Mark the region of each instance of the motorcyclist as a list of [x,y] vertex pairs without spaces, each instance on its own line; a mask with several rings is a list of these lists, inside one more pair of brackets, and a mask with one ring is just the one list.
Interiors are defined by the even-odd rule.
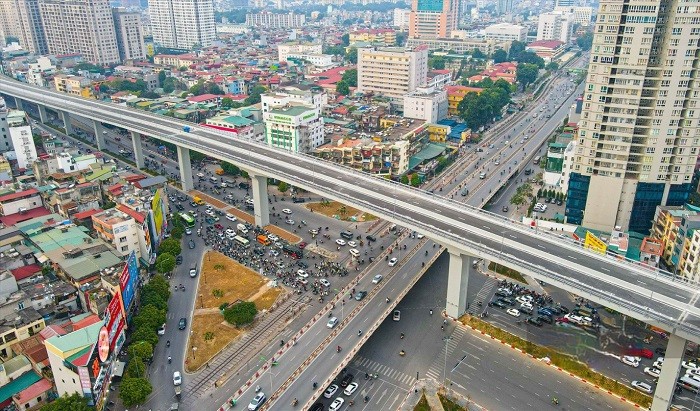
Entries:
[[166,345],[168,347],[170,347],[170,340],[167,340]]

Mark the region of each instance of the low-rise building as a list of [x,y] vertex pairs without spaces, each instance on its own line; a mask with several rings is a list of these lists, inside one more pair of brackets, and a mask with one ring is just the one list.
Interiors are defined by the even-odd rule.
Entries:
[[57,91],[85,98],[93,98],[92,88],[91,90],[92,80],[82,76],[78,76],[62,74],[56,74],[54,77],[54,86]]
[[119,255],[126,257],[133,251],[138,259],[142,257],[148,258],[146,239],[143,229],[143,219],[139,223],[129,214],[115,208],[106,210],[91,216],[94,229],[99,237],[112,245]]
[[461,54],[472,52],[477,49],[486,55],[491,55],[495,50],[500,48],[507,51],[510,47],[510,42],[492,39],[468,38],[439,38],[435,39],[423,38],[418,39],[414,38],[408,38],[406,45],[407,48],[413,48],[419,46],[426,46],[430,51],[439,50],[449,50]]
[[11,348],[13,344],[27,339],[43,330],[46,325],[43,317],[31,306],[24,308],[23,303],[18,303],[13,300],[9,300],[2,304],[2,311],[8,312],[0,321],[0,356],[5,360],[14,357],[14,353]]
[[50,211],[60,214],[67,218],[72,218],[76,213],[99,208],[102,202],[102,198],[100,186],[99,182],[88,182],[79,184],[72,184],[66,187],[62,187],[57,189],[52,192],[47,193],[45,204]]
[[264,11],[259,13],[250,13],[246,14],[246,18],[245,25],[251,27],[256,26],[256,27],[279,28],[299,28],[304,26],[306,22],[305,15],[303,14],[297,14],[292,12],[283,14],[281,13],[275,13]]
[[4,154],[10,159],[15,159],[17,162],[17,167],[23,170],[31,167],[31,165],[37,158],[37,153],[33,138],[32,131],[27,119],[26,112],[18,110],[12,110],[7,117],[7,123],[9,127],[9,132],[12,143],[12,148],[13,158],[10,157],[11,153],[7,152]]
[[352,45],[358,42],[366,42],[382,46],[394,46],[396,43],[396,33],[394,29],[388,28],[381,28],[377,29],[360,29],[349,32],[349,43]]
[[448,109],[447,93],[444,89],[424,88],[419,87],[414,92],[406,94],[403,99],[404,116],[408,118],[419,119],[431,123],[435,123],[447,117]]
[[33,188],[31,189],[25,190],[7,194],[0,196],[0,215],[6,216],[18,213],[25,213],[30,210],[44,206],[38,189]]
[[292,104],[269,109],[264,115],[266,141],[269,145],[291,151],[306,153],[323,144],[324,138],[324,132],[323,121],[319,109],[311,105],[299,104],[291,105]]
[[278,53],[278,61],[282,62],[286,62],[288,57],[292,56],[296,56],[309,54],[314,55],[319,55],[323,53],[323,45],[319,43],[285,43],[277,45]]
[[535,52],[539,56],[545,60],[545,62],[550,62],[555,60],[565,52],[566,48],[564,42],[555,40],[539,40],[531,43],[527,45],[526,50]]
[[490,78],[494,82],[500,79],[507,81],[511,84],[515,84],[517,71],[517,62],[504,62],[490,65],[479,74],[469,77],[468,79],[470,83],[480,82],[486,78]]
[[83,395],[83,389],[86,385],[92,396],[92,386],[90,378],[90,373],[88,361],[91,356],[90,352],[98,341],[100,330],[103,326],[103,322],[98,322],[91,325],[64,335],[57,335],[46,339],[45,343],[58,396],[77,394]]
[[456,85],[444,87],[447,93],[448,107],[448,115],[453,116],[457,116],[459,113],[458,107],[460,103],[468,93],[473,92],[479,94],[483,89],[481,88]]
[[484,29],[484,37],[487,39],[491,39],[501,41],[507,41],[511,42],[514,41],[525,42],[527,38],[527,28],[523,26],[515,25],[508,23],[499,23],[488,26]]

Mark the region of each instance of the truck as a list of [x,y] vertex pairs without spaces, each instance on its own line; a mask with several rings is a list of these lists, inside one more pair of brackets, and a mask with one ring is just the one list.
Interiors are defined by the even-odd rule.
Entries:
[[204,205],[205,203],[200,197],[196,196],[194,196],[193,201],[198,205]]
[[261,234],[256,237],[257,242],[263,245],[263,246],[267,246],[271,243],[267,236]]
[[218,175],[224,175],[225,173],[223,169],[221,167],[214,172]]

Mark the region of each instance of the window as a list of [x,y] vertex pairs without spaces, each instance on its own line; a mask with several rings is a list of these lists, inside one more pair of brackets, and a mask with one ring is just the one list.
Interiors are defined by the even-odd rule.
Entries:
[[120,237],[119,240],[120,243],[126,242],[127,241],[127,237],[123,236],[125,237]]

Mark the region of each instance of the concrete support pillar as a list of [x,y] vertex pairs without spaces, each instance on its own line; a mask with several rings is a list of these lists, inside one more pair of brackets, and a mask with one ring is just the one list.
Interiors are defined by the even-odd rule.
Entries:
[[251,175],[251,183],[253,191],[254,210],[255,224],[258,226],[263,227],[270,224],[269,213],[269,203],[267,189],[267,176]]
[[47,123],[48,121],[48,117],[46,109],[46,107],[40,104],[38,106],[37,104],[40,121],[42,123]]
[[450,255],[449,262],[448,285],[447,289],[446,310],[447,315],[452,317],[457,318],[466,312],[467,308],[467,295],[469,275],[472,268],[472,259],[469,255],[463,254],[459,250],[447,249]]
[[144,158],[143,154],[142,145],[142,139],[140,133],[132,131],[130,133],[131,135],[133,150],[136,166],[139,170],[145,168]]
[[653,411],[665,411],[670,409],[678,378],[687,342],[686,340],[671,333],[668,341],[664,361],[654,394],[651,409]]
[[14,97],[15,101],[15,106],[17,110],[24,110],[23,106],[23,102],[20,98],[16,97]]
[[178,146],[177,145],[178,163],[180,169],[180,173],[182,188],[183,191],[187,192],[193,189],[192,167],[191,165],[189,149]]
[[96,144],[99,150],[104,150],[106,147],[106,141],[104,132],[106,130],[100,121],[93,120],[93,124]]
[[73,134],[73,130],[69,113],[65,111],[61,111],[60,114],[62,120],[64,125],[65,133],[67,135],[71,135]]

